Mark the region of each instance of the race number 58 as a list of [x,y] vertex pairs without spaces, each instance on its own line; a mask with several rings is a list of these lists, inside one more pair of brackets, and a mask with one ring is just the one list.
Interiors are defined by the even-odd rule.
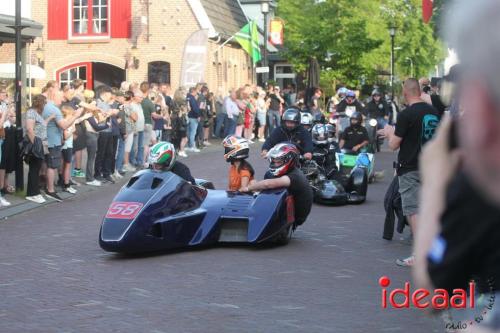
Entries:
[[143,204],[138,202],[113,202],[109,208],[107,213],[105,217],[111,219],[134,219],[138,214],[140,210],[143,206]]

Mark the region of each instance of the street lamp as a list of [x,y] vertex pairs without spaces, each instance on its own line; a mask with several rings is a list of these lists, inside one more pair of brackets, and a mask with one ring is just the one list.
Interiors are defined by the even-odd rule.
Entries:
[[44,50],[38,45],[37,49],[35,51],[35,56],[38,62],[38,65],[42,68],[44,68]]
[[410,74],[413,79],[414,75],[414,67],[413,60],[411,58],[407,57],[406,56],[406,61],[407,59],[410,63],[410,65],[411,71],[410,69]]
[[[270,11],[270,6],[268,1],[266,0],[261,3],[261,11],[263,15],[264,25],[263,23],[264,35],[264,49],[263,53],[262,62],[263,67],[268,67],[268,15]],[[264,72],[263,75],[263,83],[265,86],[268,80],[268,72]]]
[[394,78],[395,74],[394,69],[394,41],[396,33],[396,28],[393,26],[392,25],[389,29],[389,31],[391,39],[391,84],[390,82],[391,88],[391,93],[392,97],[391,97],[394,101]]

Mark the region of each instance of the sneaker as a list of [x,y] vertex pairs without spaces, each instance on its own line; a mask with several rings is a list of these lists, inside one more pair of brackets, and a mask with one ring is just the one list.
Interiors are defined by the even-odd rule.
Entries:
[[66,187],[62,190],[65,192],[71,193],[72,194],[76,194],[77,192],[77,190],[70,186]]
[[247,140],[249,144],[254,144],[255,142],[251,140]]
[[115,183],[115,180],[110,176],[108,176],[104,178],[105,181],[110,183],[113,184]]
[[73,168],[71,175],[71,177],[77,177],[78,170],[74,169]]
[[40,195],[36,195],[38,196],[27,196],[26,199],[27,200],[34,202],[38,204],[41,204],[46,202],[46,200]]
[[126,172],[123,170],[121,170],[117,172],[123,177],[124,175],[125,177]]
[[191,151],[197,153],[199,153],[201,150],[197,148],[192,148]]
[[412,255],[404,259],[398,259],[396,260],[396,264],[399,266],[406,267],[410,267],[414,265],[415,258],[414,255]]
[[3,206],[9,206],[12,204],[5,199],[6,198],[1,197],[0,198],[0,204]]
[[55,192],[47,192],[46,194],[49,199],[52,199],[56,201],[61,202],[62,200],[61,196],[60,198],[59,195]]
[[259,141],[260,142],[264,142],[267,141],[263,138],[259,138],[258,142]]
[[204,141],[203,144],[205,146],[211,146],[211,143],[208,141]]
[[133,172],[137,171],[135,170],[137,169],[129,164],[126,165],[124,165],[123,169],[125,170],[123,171]]
[[185,158],[189,156],[183,151],[180,151],[178,154],[178,156],[184,157]]
[[113,175],[114,178],[117,179],[121,179],[124,177],[117,171],[115,171],[115,173]]
[[84,172],[81,170],[77,170],[75,177],[80,178],[85,178],[85,172]]
[[92,180],[94,181],[87,181],[86,184],[92,186],[100,186],[102,185],[100,181],[96,180]]
[[77,182],[72,180],[71,178],[69,181],[69,185],[72,186],[81,186],[81,184]]

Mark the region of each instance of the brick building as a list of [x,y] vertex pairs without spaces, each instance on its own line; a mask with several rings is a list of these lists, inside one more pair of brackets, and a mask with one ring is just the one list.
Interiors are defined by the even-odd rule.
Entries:
[[[137,81],[169,82],[174,87],[179,87],[184,49],[186,42],[194,32],[204,29],[208,31],[207,51],[203,79],[214,91],[218,86],[227,89],[247,83],[253,83],[255,75],[250,57],[235,43],[229,43],[220,48],[221,44],[248,22],[237,0],[37,0],[31,2],[31,18],[44,26],[42,38],[36,38],[31,46],[31,63],[42,65],[46,72],[46,80],[36,80],[36,86],[41,86],[48,80],[56,80],[62,83],[68,82],[75,78],[82,78],[86,83],[88,88],[94,88],[102,83],[117,87],[122,80]],[[12,43],[0,47],[0,63],[13,62],[14,50]]]

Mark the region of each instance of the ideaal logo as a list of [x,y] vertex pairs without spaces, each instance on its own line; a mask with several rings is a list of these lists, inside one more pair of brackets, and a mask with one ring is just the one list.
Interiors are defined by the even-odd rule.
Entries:
[[467,309],[474,318],[469,318],[466,320],[454,321],[449,312],[446,321],[446,329],[465,329],[475,323],[479,323],[483,321],[486,315],[493,307],[495,300],[494,280],[490,278],[487,282],[490,290],[489,295],[483,294],[479,294],[479,306],[476,308],[476,283],[473,281],[469,282],[467,290],[463,289],[453,289],[451,296],[446,289],[436,289],[432,291],[421,288],[412,291],[410,282],[406,282],[403,288],[396,288],[389,291],[386,289],[391,285],[391,281],[388,277],[384,276],[379,279],[379,284],[382,288],[381,299],[381,307],[386,310],[389,306],[395,309],[399,309],[410,308],[410,302],[415,308],[422,309],[432,308],[436,310]]

